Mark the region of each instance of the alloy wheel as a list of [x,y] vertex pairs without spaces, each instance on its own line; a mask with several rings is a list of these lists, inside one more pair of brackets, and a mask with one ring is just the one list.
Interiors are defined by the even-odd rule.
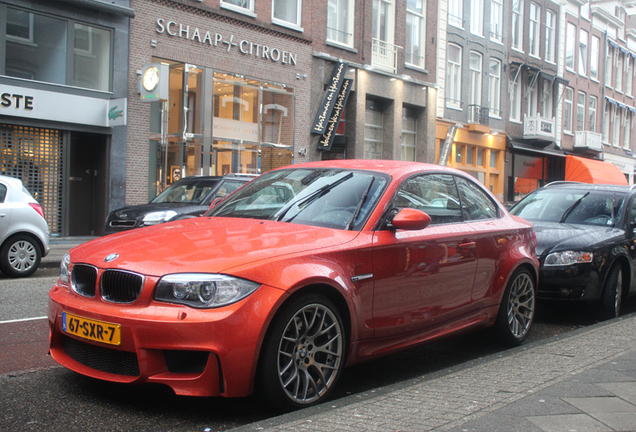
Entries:
[[529,330],[533,319],[535,304],[534,284],[530,276],[526,273],[520,273],[514,281],[511,287],[508,301],[507,320],[512,335],[516,338],[520,339],[524,337]]

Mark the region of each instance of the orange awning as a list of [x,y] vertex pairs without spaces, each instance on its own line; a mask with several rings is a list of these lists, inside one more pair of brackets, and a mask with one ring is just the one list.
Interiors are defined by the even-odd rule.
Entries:
[[568,155],[566,157],[565,180],[572,181],[595,184],[605,184],[628,185],[627,179],[620,169],[611,163]]

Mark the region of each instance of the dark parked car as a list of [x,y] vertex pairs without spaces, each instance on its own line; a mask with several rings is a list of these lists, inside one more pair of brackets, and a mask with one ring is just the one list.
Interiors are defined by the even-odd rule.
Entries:
[[236,174],[231,174],[223,176],[191,176],[175,182],[147,204],[128,206],[112,211],[107,219],[105,229],[106,233],[120,232],[135,228],[160,224],[160,223],[199,216],[207,211],[214,200],[226,196],[254,178],[254,175]]
[[540,264],[540,277],[537,298],[572,300],[597,303],[601,320],[618,316],[622,301],[636,292],[636,230],[636,191],[626,186],[600,185],[562,182],[554,182],[529,194],[509,211],[533,223],[537,238],[537,253]]

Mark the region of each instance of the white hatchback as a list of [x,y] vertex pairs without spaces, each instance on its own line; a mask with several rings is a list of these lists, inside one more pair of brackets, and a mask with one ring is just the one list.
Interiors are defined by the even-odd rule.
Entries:
[[41,258],[49,253],[49,239],[50,235],[47,223],[42,208],[23,185],[21,179],[0,175],[0,271],[10,277],[25,277],[34,273],[38,268]]

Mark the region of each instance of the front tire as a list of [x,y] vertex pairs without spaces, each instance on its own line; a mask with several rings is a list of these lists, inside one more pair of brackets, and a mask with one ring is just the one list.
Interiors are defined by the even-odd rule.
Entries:
[[0,270],[6,275],[10,277],[27,277],[34,273],[37,269],[40,263],[42,253],[38,244],[33,238],[27,235],[17,235],[10,238],[5,242],[0,250]]
[[495,326],[503,341],[507,344],[517,346],[521,344],[527,337],[534,319],[536,290],[534,279],[528,270],[524,268],[519,268],[513,274],[507,286],[503,297]]
[[599,313],[599,318],[602,320],[606,320],[618,317],[619,316],[622,300],[622,293],[623,283],[621,267],[619,264],[615,264],[611,269],[605,284],[601,298]]
[[331,301],[321,295],[310,295],[298,298],[283,308],[275,318],[263,346],[260,378],[266,401],[276,409],[287,411],[310,406],[323,402],[332,391],[344,366],[346,339],[343,324],[338,311]]

